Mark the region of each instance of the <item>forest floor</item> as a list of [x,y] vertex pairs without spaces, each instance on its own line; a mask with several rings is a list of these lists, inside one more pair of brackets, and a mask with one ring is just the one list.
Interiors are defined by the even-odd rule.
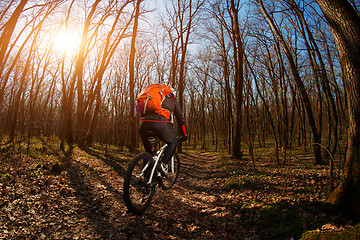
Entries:
[[151,205],[143,215],[137,216],[128,212],[123,202],[123,178],[127,165],[134,155],[110,149],[99,148],[80,149],[76,147],[64,153],[45,143],[31,147],[31,151],[27,154],[1,149],[0,176],[0,239],[299,239],[304,232],[309,230],[322,231],[336,231],[347,228],[354,223],[339,216],[327,214],[325,200],[329,193],[328,165],[313,166],[310,155],[299,155],[282,166],[267,158],[259,158],[253,163],[245,157],[242,161],[212,153],[196,151],[185,148],[181,158],[181,172],[177,183],[172,189],[165,191],[158,188]]

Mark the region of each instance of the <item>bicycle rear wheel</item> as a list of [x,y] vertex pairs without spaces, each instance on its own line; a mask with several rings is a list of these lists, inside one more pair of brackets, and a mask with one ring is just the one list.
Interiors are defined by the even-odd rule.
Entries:
[[160,182],[160,186],[165,190],[169,189],[172,187],[173,187],[177,180],[179,174],[180,164],[180,160],[178,155],[176,153],[171,159],[168,164],[168,173],[162,178]]
[[[124,179],[124,186],[123,191],[124,197],[124,201],[129,211],[136,214],[140,214],[144,212],[148,208],[155,192],[155,188],[156,184],[149,185],[147,184],[149,179],[152,167],[154,163],[152,156],[148,153],[143,152],[136,155],[129,165]],[[146,169],[144,172],[144,167]]]

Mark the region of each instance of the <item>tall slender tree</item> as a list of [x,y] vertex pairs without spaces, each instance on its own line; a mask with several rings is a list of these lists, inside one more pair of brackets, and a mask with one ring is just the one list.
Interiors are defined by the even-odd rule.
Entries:
[[134,93],[135,95],[135,61],[136,45],[135,47],[138,27],[138,21],[140,13],[140,5],[142,1],[143,0],[137,0],[135,10],[134,24],[132,33],[131,46],[129,61],[129,81],[130,103],[131,103],[129,117],[130,121],[130,141],[129,148],[130,152],[135,152],[137,144],[136,123],[135,111],[134,106],[135,98]]
[[[76,135],[79,146],[85,146],[85,140],[86,132],[84,124],[85,110],[84,101],[83,76],[83,72],[84,64],[86,56],[86,50],[88,43],[88,37],[90,25],[95,13],[97,7],[101,0],[96,0],[93,4],[90,11],[85,20],[81,38],[81,42],[79,50],[77,55],[77,59],[75,65],[75,69],[74,73],[72,77],[72,84],[76,83],[77,95],[77,131]],[[68,101],[74,101],[71,97]],[[72,125],[70,124],[67,126],[69,127]],[[71,104],[68,105],[70,108]]]
[[234,129],[233,144],[232,149],[234,157],[241,158],[242,156],[241,146],[242,126],[242,111],[243,99],[244,77],[244,45],[241,36],[239,18],[240,4],[241,0],[230,0],[230,10],[232,29],[231,27],[232,37],[231,36],[234,54],[233,57],[235,72],[234,71],[235,105],[235,112]]

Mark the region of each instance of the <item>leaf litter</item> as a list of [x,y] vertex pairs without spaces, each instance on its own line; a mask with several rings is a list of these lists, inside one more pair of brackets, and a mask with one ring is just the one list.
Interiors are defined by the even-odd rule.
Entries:
[[103,150],[95,148],[84,150],[75,148],[71,155],[59,154],[57,158],[53,157],[39,159],[27,156],[7,160],[3,158],[1,164],[0,201],[0,239],[282,239],[299,238],[304,231],[311,229],[322,231],[336,231],[347,228],[340,216],[330,217],[323,208],[325,204],[325,196],[329,195],[327,173],[327,166],[311,168],[304,170],[303,163],[280,167],[273,163],[262,160],[256,163],[257,172],[252,173],[252,165],[249,161],[226,158],[221,159],[209,153],[190,151],[181,157],[181,172],[177,183],[171,190],[165,191],[158,189],[150,207],[143,215],[137,216],[128,213],[122,198],[123,177],[131,156],[120,153],[104,154]]

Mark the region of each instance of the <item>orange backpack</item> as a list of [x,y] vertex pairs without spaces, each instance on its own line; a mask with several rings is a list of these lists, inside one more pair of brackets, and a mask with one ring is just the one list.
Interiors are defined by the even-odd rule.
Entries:
[[162,103],[167,95],[171,93],[171,88],[165,84],[152,84],[147,87],[141,91],[136,100],[136,108],[138,113],[142,116],[146,113],[152,112],[156,112],[156,113],[165,117],[169,119],[171,113],[167,110],[161,108]]

